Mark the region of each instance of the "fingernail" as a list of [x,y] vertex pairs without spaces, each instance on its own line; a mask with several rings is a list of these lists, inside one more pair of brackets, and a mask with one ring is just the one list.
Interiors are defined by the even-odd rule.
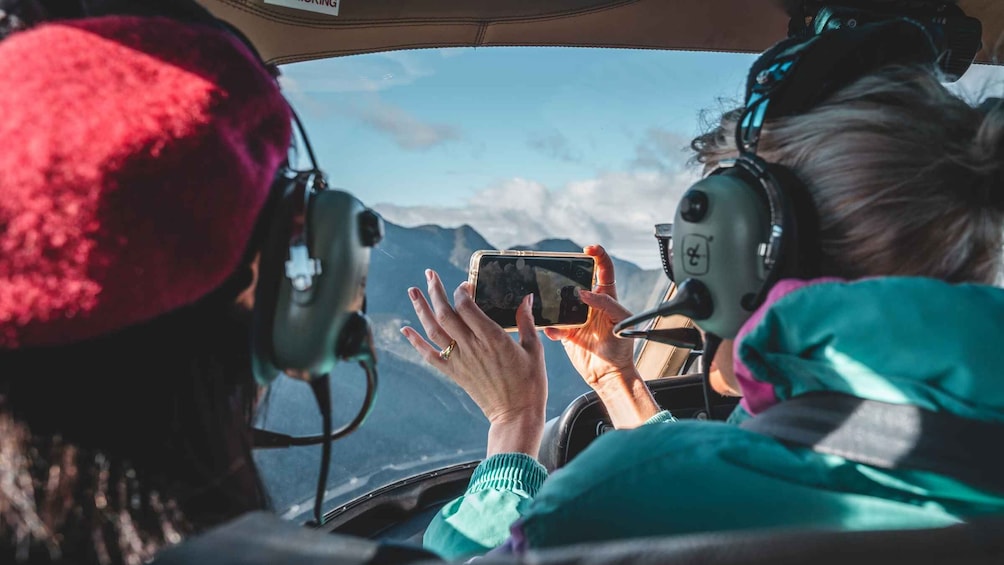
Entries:
[[528,294],[524,299],[524,306],[527,308],[532,309],[533,301],[534,299],[533,294]]
[[411,300],[415,301],[418,300],[419,296],[419,291],[418,289],[414,287],[410,287],[407,292]]
[[433,272],[431,269],[427,269],[426,268],[425,273],[427,280],[431,282],[433,279]]
[[595,294],[590,291],[583,289],[579,289],[579,295],[582,296],[591,296]]

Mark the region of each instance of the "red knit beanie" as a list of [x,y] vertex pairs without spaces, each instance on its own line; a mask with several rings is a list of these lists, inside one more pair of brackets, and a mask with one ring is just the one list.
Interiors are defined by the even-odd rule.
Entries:
[[64,344],[94,337],[150,319],[193,302],[222,284],[237,268],[290,139],[289,111],[274,80],[241,42],[223,30],[161,18],[107,17],[48,24],[15,34],[0,43],[0,349]]

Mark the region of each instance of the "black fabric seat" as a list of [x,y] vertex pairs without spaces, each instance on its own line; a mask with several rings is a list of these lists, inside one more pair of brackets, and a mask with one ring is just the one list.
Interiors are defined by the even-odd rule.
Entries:
[[323,565],[402,564],[420,562],[443,563],[436,555],[416,545],[386,544],[359,537],[328,533],[304,527],[263,511],[248,513],[160,553],[149,565]]
[[520,563],[544,565],[617,565],[621,564],[724,565],[886,565],[894,564],[919,565],[1004,565],[1004,519],[933,529],[860,532],[809,532],[805,531],[716,533],[633,540],[600,544],[589,544],[536,552],[519,559],[486,559],[478,565],[498,565]]
[[[498,556],[483,557],[473,561],[478,565],[566,565],[570,564],[593,565],[645,564],[700,565],[883,565],[903,563],[909,565],[1004,565],[1004,517],[934,529],[858,532],[782,531],[746,531],[663,537],[580,545],[532,552],[520,557]],[[152,563],[156,565],[196,564],[203,565],[343,565],[419,563],[423,565],[443,565],[443,561],[418,547],[382,544],[372,540],[311,530],[257,511],[164,552]]]

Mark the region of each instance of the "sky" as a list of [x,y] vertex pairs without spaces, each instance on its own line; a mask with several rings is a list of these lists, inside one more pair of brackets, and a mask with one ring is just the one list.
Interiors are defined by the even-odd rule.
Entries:
[[689,141],[720,113],[739,104],[747,70],[755,56],[739,54],[609,49],[512,47],[415,50],[320,60],[282,66],[282,87],[304,121],[321,166],[333,186],[350,191],[389,221],[409,227],[431,223],[453,228],[468,223],[500,249],[548,238],[568,238],[582,245],[601,243],[614,255],[650,269],[660,266],[652,225],[672,220],[678,198],[699,174],[690,162]]

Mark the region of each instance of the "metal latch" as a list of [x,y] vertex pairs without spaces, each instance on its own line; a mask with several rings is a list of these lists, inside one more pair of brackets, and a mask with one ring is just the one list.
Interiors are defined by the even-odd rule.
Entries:
[[290,280],[294,289],[298,291],[304,291],[308,290],[312,287],[314,277],[318,276],[322,273],[321,263],[319,260],[311,258],[305,244],[290,246],[290,259],[285,262],[285,274]]

